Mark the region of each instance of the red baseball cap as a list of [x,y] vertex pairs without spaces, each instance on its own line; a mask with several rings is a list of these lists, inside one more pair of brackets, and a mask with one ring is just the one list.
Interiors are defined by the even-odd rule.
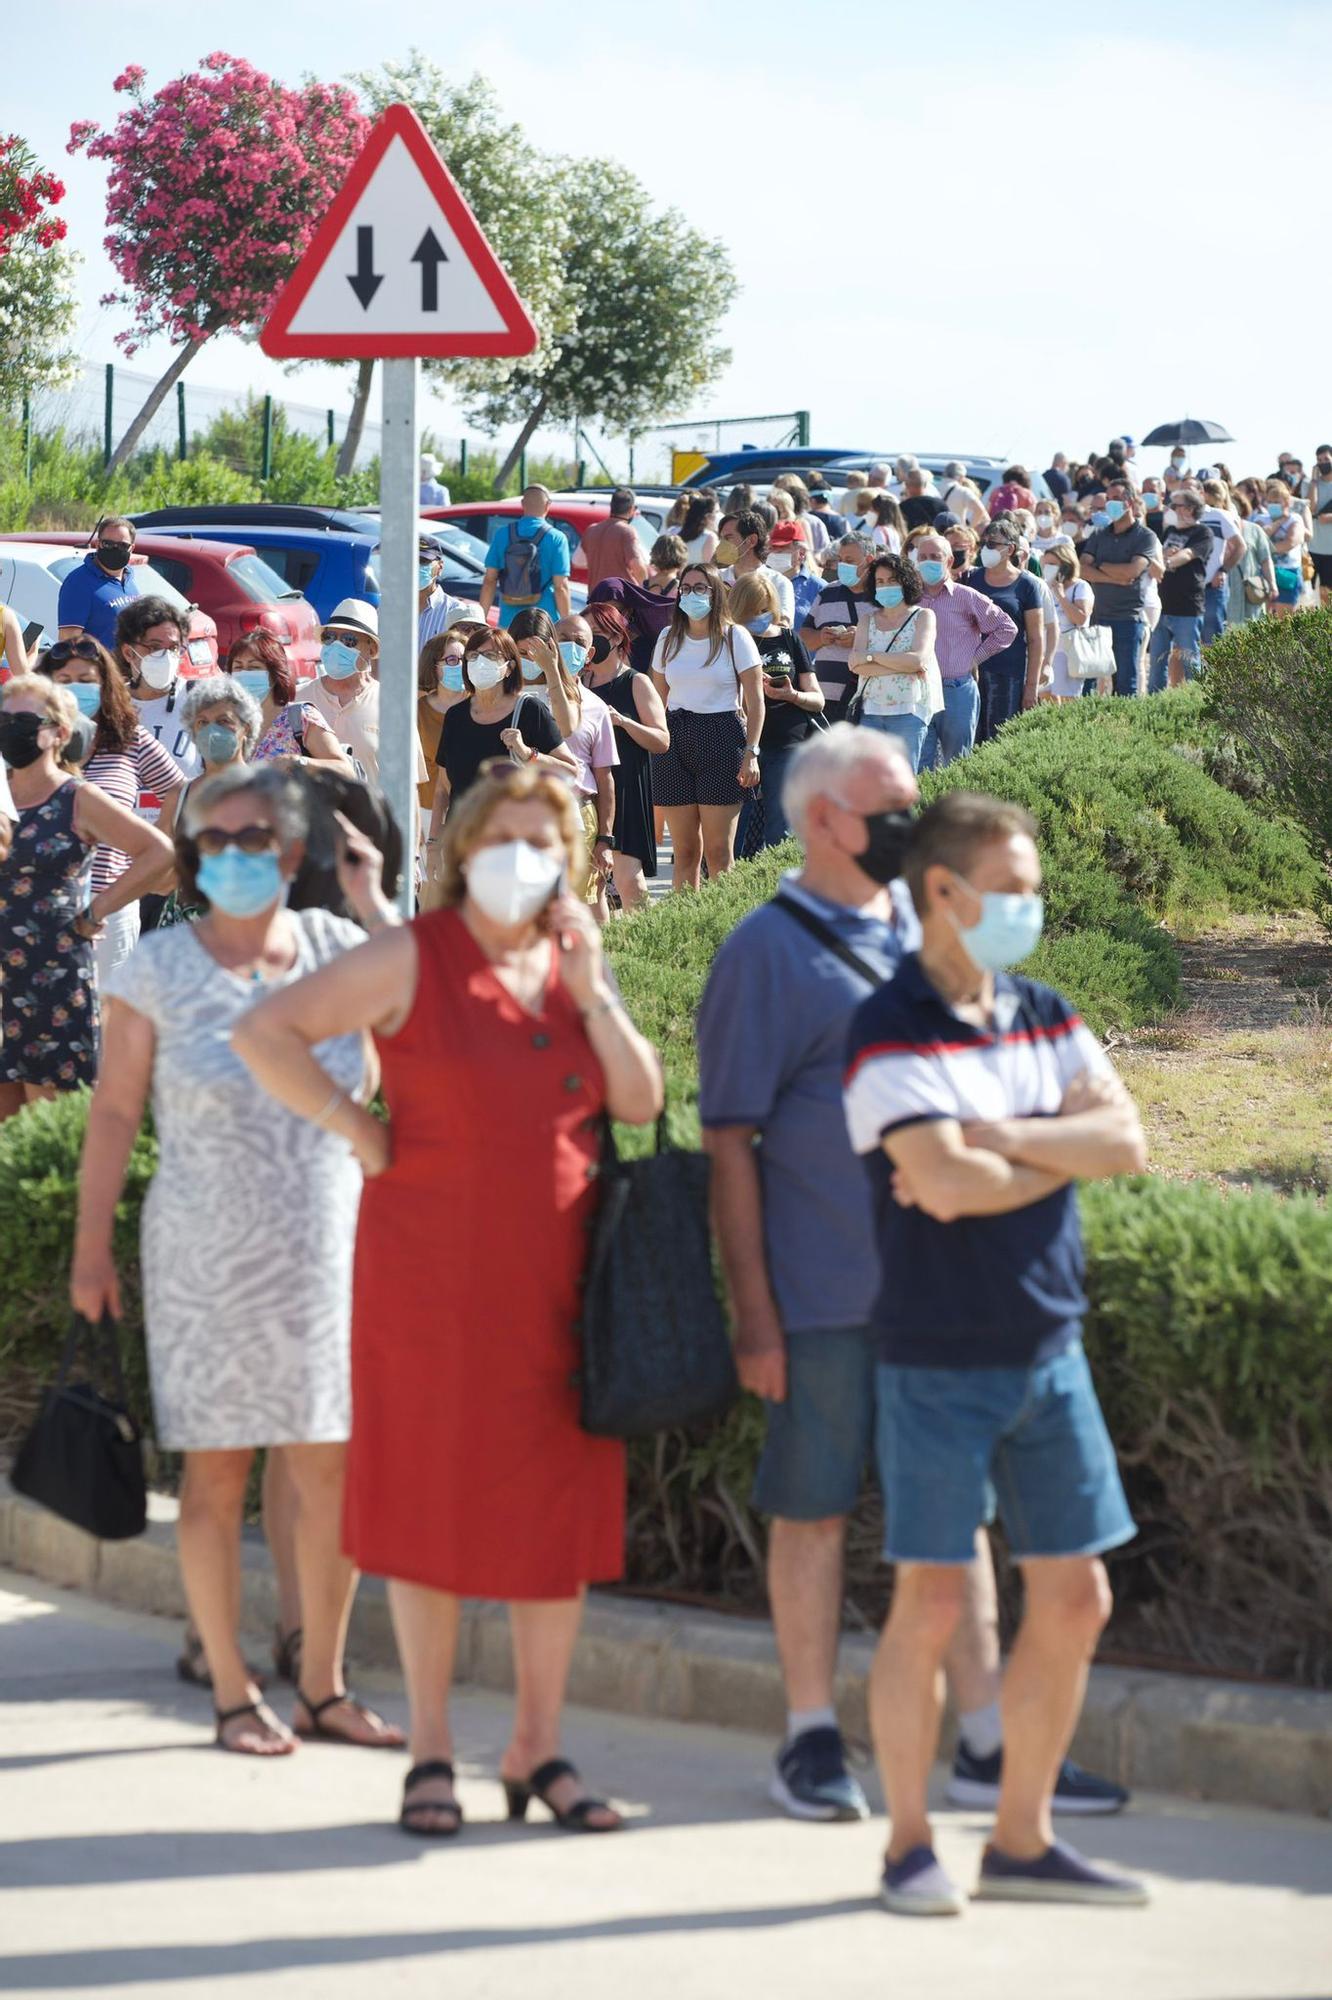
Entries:
[[787,547],[796,544],[806,545],[807,537],[802,522],[795,520],[784,520],[776,522],[769,535],[769,548]]

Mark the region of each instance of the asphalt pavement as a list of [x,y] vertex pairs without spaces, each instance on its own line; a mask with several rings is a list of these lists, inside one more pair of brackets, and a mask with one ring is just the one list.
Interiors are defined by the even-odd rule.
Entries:
[[[1332,1825],[1309,1819],[1145,1797],[1124,1817],[1080,1825],[1075,1836],[1090,1853],[1146,1874],[1155,1897],[1148,1910],[1084,1910],[977,1904],[959,1921],[892,1919],[875,1902],[883,1823],[828,1827],[789,1823],[763,1795],[772,1746],[757,1735],[573,1710],[566,1742],[592,1784],[609,1790],[632,1817],[628,1833],[599,1840],[562,1835],[547,1822],[509,1830],[495,1773],[509,1709],[501,1696],[464,1690],[455,1706],[466,1832],[446,1846],[409,1841],[394,1825],[406,1759],[400,1754],[306,1745],[292,1758],[265,1765],[212,1749],[207,1697],[176,1681],[177,1623],[127,1613],[0,1571],[0,1992],[333,1999],[408,1996],[740,2000],[745,1996],[928,1996],[928,2000],[1312,2000],[1332,1993]],[[940,1813],[940,1852],[961,1883],[973,1879],[986,1822],[974,1813]],[[402,1720],[398,1685],[381,1676],[362,1690]]]

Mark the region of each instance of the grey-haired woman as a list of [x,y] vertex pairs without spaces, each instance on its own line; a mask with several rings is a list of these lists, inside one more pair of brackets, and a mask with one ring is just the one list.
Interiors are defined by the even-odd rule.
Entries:
[[[361,1182],[361,1161],[343,1138],[274,1104],[231,1050],[230,1031],[257,999],[361,943],[367,930],[397,921],[381,892],[378,853],[348,822],[339,873],[344,894],[365,929],[320,909],[288,911],[285,890],[300,861],[306,829],[304,792],[284,771],[233,764],[193,785],[178,818],[174,849],[182,893],[205,907],[199,922],[150,933],[106,983],[103,1071],[88,1116],[71,1284],[74,1307],[94,1320],[121,1307],[111,1234],[129,1154],[150,1092],[161,1156],[142,1214],[141,1265],[150,1378],[159,1444],[185,1454],[178,1537],[184,1584],[214,1690],[217,1744],[230,1751],[272,1756],[294,1750],[297,1738],[264,1703],[237,1644],[242,1509],[254,1451],[264,1446],[285,1456],[297,1499],[296,1550],[304,1644],[295,1733],[391,1747],[404,1739],[346,1694],[341,1657],[355,1577],[339,1543],[343,1462],[350,1425],[349,1338],[350,1268]],[[321,1044],[316,1055],[329,1080],[329,1115],[347,1097],[367,1098],[372,1089],[364,1037],[350,1034]]]

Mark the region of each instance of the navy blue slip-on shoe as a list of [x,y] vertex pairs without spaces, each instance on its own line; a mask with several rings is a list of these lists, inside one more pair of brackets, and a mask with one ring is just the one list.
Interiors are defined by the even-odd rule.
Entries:
[[1057,1841],[1041,1855],[1028,1861],[1008,1856],[989,1846],[984,1852],[975,1897],[979,1899],[1061,1902],[1115,1906],[1142,1906],[1151,1899],[1144,1882],[1092,1861],[1061,1841]]
[[836,1727],[817,1727],[802,1733],[780,1750],[769,1787],[769,1797],[792,1817],[813,1821],[854,1821],[869,1818],[869,1805],[860,1783],[847,1771],[844,1743]]
[[879,1892],[884,1906],[892,1913],[913,1916],[955,1916],[964,1913],[965,1900],[944,1870],[930,1847],[922,1845],[912,1849],[898,1862],[886,1862]]
[[[1067,1758],[1061,1764],[1052,1801],[1055,1813],[1086,1816],[1111,1814],[1122,1810],[1129,1800],[1129,1792],[1119,1784],[1085,1771]],[[946,1792],[949,1803],[968,1808],[993,1809],[998,1801],[1002,1769],[1002,1749],[985,1758],[975,1756],[960,1737]]]

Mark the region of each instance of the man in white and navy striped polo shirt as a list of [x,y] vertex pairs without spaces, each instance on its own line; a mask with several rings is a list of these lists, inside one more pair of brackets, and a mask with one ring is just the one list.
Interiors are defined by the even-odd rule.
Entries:
[[1143,1168],[1146,1153],[1137,1112],[1094,1038],[1059,994],[1008,972],[1038,943],[1043,915],[1034,822],[1019,808],[977,793],[947,792],[916,823],[904,870],[922,926],[922,945],[854,1016],[844,1094],[852,1144],[870,1168],[883,1279],[871,1320],[879,1336],[877,1455],[886,1512],[886,1558],[898,1565],[892,1606],[871,1679],[870,1714],[892,1829],[881,1892],[888,1908],[908,1914],[957,1914],[964,1902],[934,1856],[925,1790],[938,1740],[940,1669],[957,1624],[976,1532],[998,1506],[1011,1551],[1023,1569],[1026,1614],[1003,1685],[1003,1769],[995,1823],[976,1893],[988,1897],[1120,1903],[1145,1901],[1143,1885],[1087,1860],[1053,1836],[1050,1795],[1082,1704],[1087,1668],[1111,1603],[1101,1555],[1135,1533],[1081,1344],[1083,1258],[1075,1182]]

